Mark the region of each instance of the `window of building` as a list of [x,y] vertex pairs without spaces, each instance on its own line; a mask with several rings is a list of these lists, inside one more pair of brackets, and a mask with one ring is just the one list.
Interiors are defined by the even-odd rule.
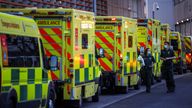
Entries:
[[3,66],[8,67],[40,67],[40,59],[38,42],[38,38],[29,37],[17,36],[5,36],[3,41],[2,37],[1,39],[2,43],[5,43],[4,47],[2,44],[3,54],[2,59],[7,59],[7,64],[3,63]]

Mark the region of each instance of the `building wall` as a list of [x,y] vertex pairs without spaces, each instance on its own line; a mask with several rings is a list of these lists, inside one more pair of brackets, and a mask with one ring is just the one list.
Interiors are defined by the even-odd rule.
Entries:
[[161,21],[161,23],[166,23],[170,24],[171,29],[175,30],[173,29],[175,29],[174,12],[173,7],[174,7],[173,2],[173,0],[148,0],[148,18],[152,18],[153,3],[156,1],[158,4],[160,8],[158,9],[160,10],[156,10],[155,13],[155,19],[157,19]]
[[68,8],[73,8],[88,11],[95,12],[96,15],[108,15],[121,16],[132,17],[136,18],[141,17],[141,18],[145,17],[144,12],[144,6],[145,8],[144,2],[146,0],[0,0],[0,8],[19,8],[28,7],[47,8],[55,8],[59,7]]
[[174,22],[176,30],[182,33],[182,35],[192,35],[192,0],[173,0],[174,4],[174,10],[175,24]]
[[46,8],[55,8],[59,7],[68,8],[73,8],[81,10],[89,11],[93,11],[94,7],[93,8],[94,4],[93,6],[94,1],[92,0],[0,0],[0,7],[3,8],[18,8],[29,7]]
[[109,8],[107,4],[109,0],[95,0],[96,2],[96,12],[97,10],[96,15],[101,16],[109,15],[108,14],[108,8]]
[[144,3],[145,3],[144,1],[146,0],[108,0],[108,4],[107,2],[108,8],[108,15],[115,16],[124,16],[128,17],[139,18],[137,17],[143,18],[145,17],[144,12],[144,5],[145,7]]

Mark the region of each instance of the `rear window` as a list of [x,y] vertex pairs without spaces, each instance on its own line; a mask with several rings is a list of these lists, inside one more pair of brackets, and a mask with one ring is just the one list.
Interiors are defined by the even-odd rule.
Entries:
[[176,50],[174,51],[178,50],[178,44],[177,40],[171,40],[171,46],[173,46],[173,50]]
[[82,34],[82,49],[88,49],[88,34]]
[[1,36],[2,46],[2,51],[3,57],[2,55],[3,62],[3,66],[6,67],[40,67],[40,57],[39,53],[38,38],[29,37],[17,36],[3,36],[2,38]]
[[132,36],[128,36],[128,48],[132,48],[133,46],[133,37]]

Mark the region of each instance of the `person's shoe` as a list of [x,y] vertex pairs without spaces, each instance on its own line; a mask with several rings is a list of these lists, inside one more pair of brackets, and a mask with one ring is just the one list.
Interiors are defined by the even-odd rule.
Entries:
[[150,90],[146,90],[146,93],[150,93],[151,91]]
[[176,91],[172,90],[168,90],[167,93],[174,93]]
[[167,93],[171,93],[170,89],[169,91],[168,89]]
[[172,93],[176,92],[174,91],[176,90],[171,90]]

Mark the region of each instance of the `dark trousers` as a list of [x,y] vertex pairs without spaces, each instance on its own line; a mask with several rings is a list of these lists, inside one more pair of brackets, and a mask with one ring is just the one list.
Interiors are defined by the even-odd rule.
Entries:
[[143,69],[144,73],[144,82],[146,86],[146,91],[149,91],[150,93],[151,86],[152,72],[152,68],[150,67],[144,67],[144,71]]
[[165,68],[161,71],[163,71],[163,77],[166,81],[167,90],[170,91],[174,91],[175,89],[175,83],[173,75],[173,70],[171,66],[166,68]]

